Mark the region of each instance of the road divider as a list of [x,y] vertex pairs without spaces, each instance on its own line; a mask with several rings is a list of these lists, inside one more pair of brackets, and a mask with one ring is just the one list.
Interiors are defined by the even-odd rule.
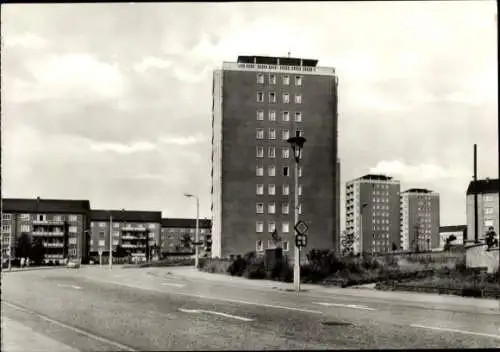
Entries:
[[500,335],[490,334],[477,332],[467,331],[456,329],[439,327],[427,326],[415,324],[411,324],[410,326],[415,328],[419,328],[432,330],[445,331],[449,332],[458,333],[469,335],[481,336],[486,337],[498,339],[500,339]]
[[186,313],[197,314],[203,313],[208,314],[221,316],[247,322],[252,321],[255,319],[247,318],[243,317],[214,311],[202,310],[192,309],[188,309],[180,308],[179,310],[182,312]]
[[82,288],[82,287],[74,285],[60,284],[57,285],[60,287],[65,287],[72,288],[77,290],[81,290]]
[[373,311],[376,309],[368,307],[367,306],[351,304],[344,304],[325,302],[313,302],[313,304],[315,304],[329,307],[330,306],[340,307],[347,308],[364,310]]

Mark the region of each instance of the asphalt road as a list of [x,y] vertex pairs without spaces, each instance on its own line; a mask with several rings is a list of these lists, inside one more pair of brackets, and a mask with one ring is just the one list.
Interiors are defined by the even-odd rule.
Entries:
[[[194,350],[330,349],[483,348],[500,347],[500,309],[482,301],[447,298],[432,300],[421,299],[417,293],[412,295],[396,293],[379,294],[360,290],[312,290],[299,294],[285,290],[291,285],[279,283],[257,283],[239,279],[208,279],[207,275],[183,275],[182,269],[172,270],[173,275],[166,275],[167,268],[148,269],[88,268],[2,273],[2,317],[29,329],[25,335],[39,334],[62,344],[50,350],[108,351],[163,350]],[[22,351],[23,333],[19,332],[9,340],[16,340]]]

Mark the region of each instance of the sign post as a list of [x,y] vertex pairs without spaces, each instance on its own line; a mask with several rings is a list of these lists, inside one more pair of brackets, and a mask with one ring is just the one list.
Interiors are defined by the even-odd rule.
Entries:
[[98,255],[99,253],[99,266],[102,267],[102,256],[103,252],[102,248],[99,248]]
[[299,295],[300,289],[300,256],[301,248],[307,246],[307,237],[306,233],[307,233],[309,227],[303,221],[299,220],[294,227],[296,234],[295,239],[295,243],[296,247],[298,250],[298,254],[296,259],[298,264],[295,266],[299,268],[298,277],[297,284],[296,282],[297,295]]

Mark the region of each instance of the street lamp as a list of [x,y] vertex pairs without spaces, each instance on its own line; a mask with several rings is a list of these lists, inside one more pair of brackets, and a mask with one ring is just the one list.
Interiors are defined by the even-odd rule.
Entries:
[[195,268],[198,268],[199,264],[199,250],[198,246],[199,236],[199,199],[197,196],[190,194],[186,193],[183,195],[189,198],[194,198],[196,199],[197,213],[196,220],[195,245]]
[[[300,131],[296,131],[295,137],[291,137],[286,141],[292,146],[293,154],[295,159],[294,180],[294,227],[296,226],[299,220],[299,213],[298,180],[298,167],[300,160],[302,156],[302,150],[306,141],[304,137],[300,136]],[[298,294],[300,290],[300,249],[295,242],[294,259],[294,286]]]

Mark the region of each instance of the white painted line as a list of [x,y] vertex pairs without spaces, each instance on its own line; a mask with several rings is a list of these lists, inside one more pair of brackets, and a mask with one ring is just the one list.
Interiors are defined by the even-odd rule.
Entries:
[[74,285],[58,284],[59,287],[69,287],[79,290],[83,289],[82,288],[82,287]]
[[132,348],[119,343],[93,334],[82,330],[78,328],[74,327],[68,325],[52,319],[40,314],[34,312],[16,305],[3,301],[2,304],[6,305],[18,310],[25,312],[29,314],[34,315],[44,320],[59,326],[78,333],[101,342],[108,344],[127,351],[136,351]]
[[348,308],[364,310],[373,311],[376,309],[372,308],[366,306],[350,304],[340,304],[336,303],[320,302],[313,302],[313,304],[315,304],[325,306],[334,306]]
[[252,302],[226,298],[222,298],[210,296],[200,295],[181,292],[166,292],[159,289],[136,286],[119,282],[113,281],[109,281],[101,280],[89,277],[84,278],[95,281],[127,287],[138,289],[145,290],[162,293],[166,293],[196,298],[223,301],[233,303],[237,303],[241,304],[258,306],[271,308],[282,309],[293,311],[297,311],[306,313],[317,314],[324,314],[320,311],[312,310],[293,307],[283,306]]
[[161,283],[161,285],[168,286],[172,286],[180,288],[185,287],[185,284],[171,283]]
[[193,310],[180,308],[179,310],[182,312],[187,313],[204,313],[209,314],[222,316],[239,320],[244,321],[253,321],[254,319],[233,315],[225,313],[218,312],[205,310]]
[[459,333],[463,334],[480,336],[493,338],[498,339],[500,339],[500,335],[489,334],[476,332],[460,330],[456,329],[447,328],[435,327],[419,325],[415,324],[410,324],[411,327],[427,329],[443,331]]

